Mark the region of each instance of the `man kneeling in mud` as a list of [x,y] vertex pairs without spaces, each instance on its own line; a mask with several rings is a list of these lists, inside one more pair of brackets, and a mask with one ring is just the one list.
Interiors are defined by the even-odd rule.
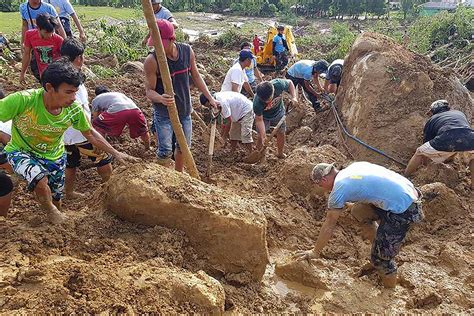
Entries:
[[352,215],[362,224],[364,235],[372,241],[371,266],[362,268],[368,271],[374,268],[379,272],[385,287],[394,288],[397,282],[397,266],[394,259],[398,253],[408,231],[413,223],[420,222],[423,218],[421,206],[421,194],[408,179],[384,167],[366,162],[356,162],[341,170],[335,169],[334,164],[320,163],[314,167],[311,176],[312,181],[330,193],[328,200],[328,211],[313,250],[298,252],[295,256],[300,259],[309,259],[317,258],[330,239],[342,211],[347,202]]

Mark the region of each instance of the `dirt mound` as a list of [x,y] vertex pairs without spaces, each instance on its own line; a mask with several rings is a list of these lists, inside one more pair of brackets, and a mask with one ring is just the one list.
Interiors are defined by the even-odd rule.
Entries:
[[[376,147],[405,161],[409,159],[416,149],[422,142],[422,132],[424,124],[427,118],[425,113],[432,102],[438,99],[447,99],[453,108],[461,110],[471,119],[473,112],[473,101],[468,91],[455,76],[452,71],[433,66],[428,58],[409,51],[389,38],[379,34],[371,33],[365,33],[358,37],[345,61],[342,81],[336,102],[341,112],[346,126],[355,136]],[[350,140],[349,145],[355,158],[359,160],[368,160],[374,162],[382,162],[386,159],[374,153],[355,143]]]
[[311,263],[305,260],[294,260],[290,258],[285,258],[284,260],[276,264],[275,269],[275,273],[282,278],[300,283],[306,286],[312,287],[325,290],[329,290],[330,286],[330,271],[327,267],[323,259],[312,260]]
[[347,162],[346,156],[333,146],[329,145],[324,145],[319,147],[311,147],[305,146],[295,149],[285,160],[282,167],[280,169],[280,177],[282,183],[289,190],[304,197],[310,194],[315,195],[321,195],[323,190],[311,183],[310,174],[315,164],[323,162],[331,163],[335,162],[339,167]]
[[268,252],[266,242],[266,220],[256,202],[235,195],[191,178],[187,175],[179,173],[156,164],[149,164],[145,166],[135,166],[114,174],[108,184],[106,190],[107,194],[106,201],[108,208],[122,218],[131,221],[151,225],[161,225],[182,230],[187,233],[193,246],[211,264],[214,271],[220,271],[226,278],[244,283],[261,280],[268,262]]
[[423,195],[426,220],[434,225],[443,225],[447,220],[452,223],[463,218],[467,213],[467,212],[462,203],[462,199],[451,189],[444,184],[439,182],[423,185],[421,188]]
[[129,61],[125,63],[120,67],[120,71],[123,73],[132,73],[142,75],[144,72],[144,64],[138,61]]

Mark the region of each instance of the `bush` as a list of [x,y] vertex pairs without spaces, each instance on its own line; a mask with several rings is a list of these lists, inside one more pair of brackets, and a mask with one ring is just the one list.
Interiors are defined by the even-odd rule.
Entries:
[[241,34],[241,31],[235,28],[231,28],[226,31],[220,35],[216,38],[214,44],[220,47],[227,48],[236,48],[240,47],[241,43],[247,39],[245,38],[251,38],[249,34]]
[[100,65],[92,65],[91,67],[91,71],[100,78],[103,79],[105,79],[114,77],[118,76],[118,72],[116,70],[104,67]]
[[432,17],[423,17],[417,20],[409,29],[410,43],[410,48],[420,53],[425,54],[430,50],[438,46],[445,44],[454,39],[457,40],[471,40],[471,36],[473,28],[474,14],[474,8],[459,7],[455,13],[442,12]]
[[20,1],[18,0],[2,0],[0,4],[0,12],[15,12],[19,10]]

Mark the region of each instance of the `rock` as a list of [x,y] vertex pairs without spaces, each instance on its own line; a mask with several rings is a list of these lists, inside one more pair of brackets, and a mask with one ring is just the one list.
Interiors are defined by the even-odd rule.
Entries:
[[120,67],[120,71],[123,73],[143,74],[144,72],[144,64],[138,61],[129,61],[125,63]]
[[307,126],[302,126],[291,133],[288,138],[288,143],[292,145],[298,145],[303,144],[308,142],[308,141],[311,137],[313,132],[311,128]]
[[440,182],[446,184],[450,188],[454,189],[460,182],[459,174],[452,166],[442,163],[431,163],[426,166],[421,168],[416,172],[415,177],[416,182],[421,183],[427,183]]
[[[451,70],[444,70],[432,64],[430,60],[423,56],[409,51],[386,36],[369,32],[365,32],[357,38],[345,60],[341,85],[338,92],[336,103],[341,111],[343,120],[349,131],[362,140],[375,147],[402,160],[407,161],[422,142],[422,131],[427,118],[425,114],[432,102],[437,99],[447,99],[453,108],[463,111],[469,119],[473,114],[473,100],[466,89]],[[377,163],[386,162],[385,158],[352,141],[348,142],[354,156],[358,160],[366,160]]]
[[106,68],[117,68],[118,66],[118,60],[115,54],[111,56],[106,56],[102,58],[98,59],[91,59],[86,61],[86,64],[89,65],[99,65]]
[[330,271],[326,268],[321,260],[312,260],[311,264],[305,260],[294,260],[290,258],[285,258],[282,262],[278,262],[275,267],[275,273],[280,277],[287,280],[300,283],[307,286],[319,289],[328,290],[330,283]]
[[436,225],[440,225],[445,221],[450,221],[450,225],[454,225],[456,220],[462,220],[463,215],[467,215],[467,212],[461,203],[458,195],[451,189],[442,183],[437,182],[425,185],[420,188],[423,194],[423,208],[426,219],[426,221],[431,222]]
[[215,269],[231,275],[241,274],[247,277],[242,282],[260,281],[264,273],[268,260],[268,253],[266,241],[266,219],[258,203],[238,196],[192,178],[185,174],[179,173],[156,164],[137,165],[115,173],[107,184],[106,191],[106,204],[110,210],[123,219],[149,225],[159,225],[182,230],[188,235],[190,242],[198,253]]
[[279,178],[283,185],[287,187],[292,193],[299,194],[305,197],[310,194],[321,195],[325,192],[319,187],[314,185],[310,179],[310,174],[315,164],[323,162],[331,163],[336,162],[339,167],[343,164],[347,162],[347,158],[336,148],[330,145],[324,145],[320,147],[313,147],[303,146],[293,151],[285,160],[282,167],[279,170]]

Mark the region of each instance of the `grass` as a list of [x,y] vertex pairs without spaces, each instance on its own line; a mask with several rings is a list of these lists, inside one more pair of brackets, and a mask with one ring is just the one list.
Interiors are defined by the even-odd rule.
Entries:
[[[121,20],[133,19],[142,16],[142,12],[136,9],[124,8],[102,7],[95,7],[75,5],[74,7],[77,13],[80,18],[81,22],[86,22],[105,17],[109,17]],[[19,12],[0,12],[0,31],[6,34],[17,33],[21,32],[21,26],[22,24]]]

